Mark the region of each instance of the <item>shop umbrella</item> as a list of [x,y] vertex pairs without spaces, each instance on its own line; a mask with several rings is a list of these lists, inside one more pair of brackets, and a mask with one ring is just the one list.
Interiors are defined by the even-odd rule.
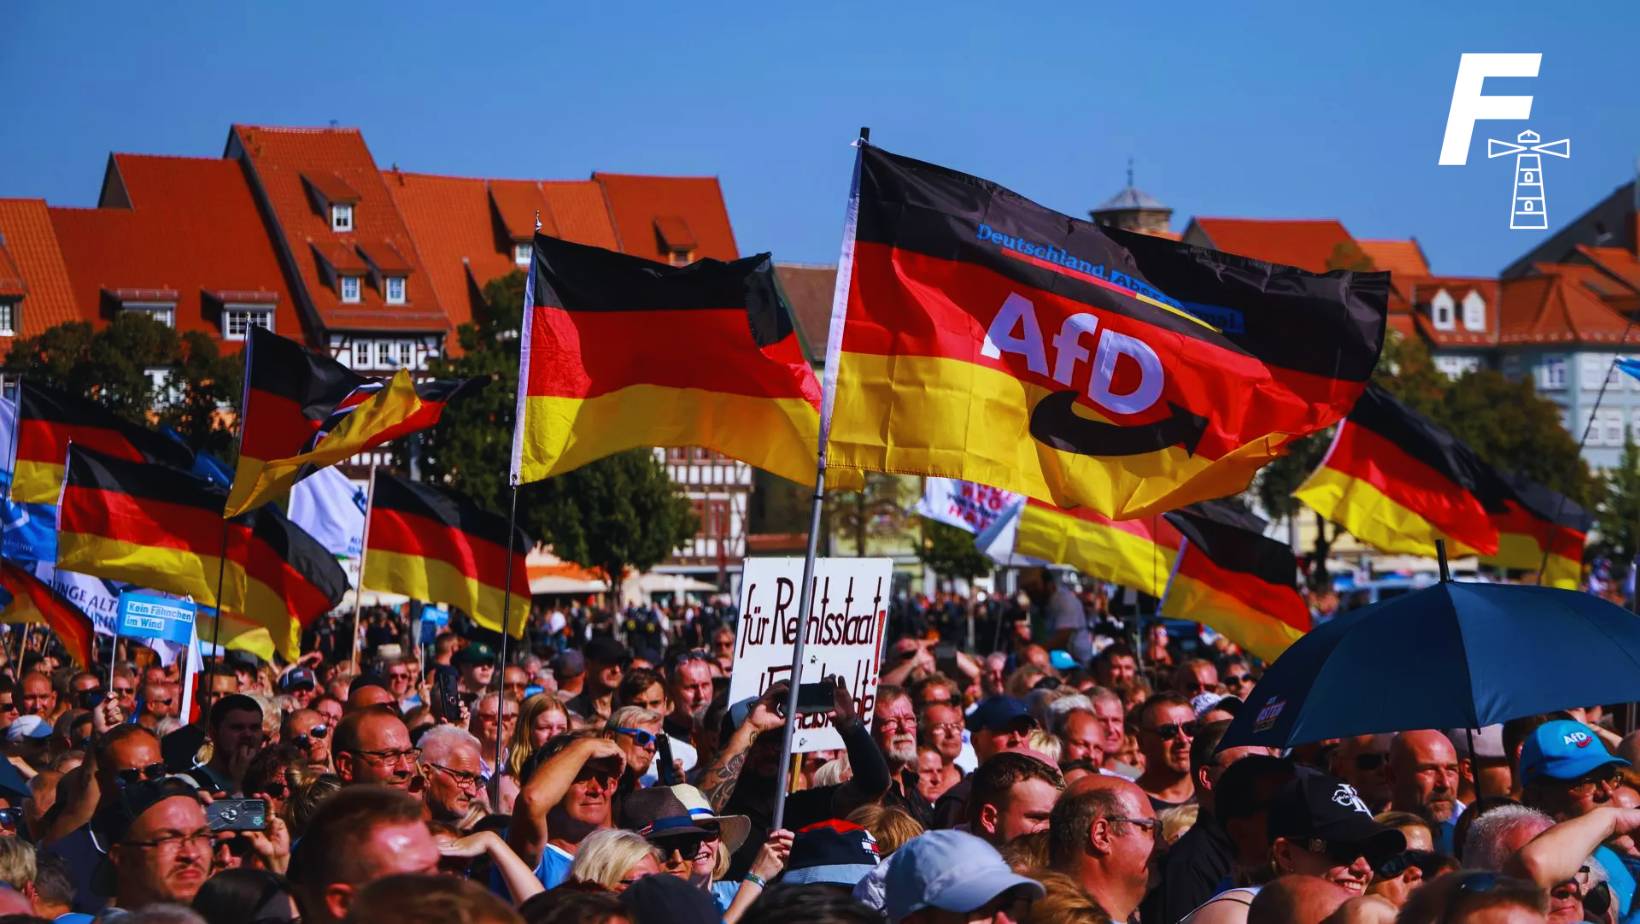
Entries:
[[1296,641],[1265,672],[1223,738],[1221,746],[1264,745],[1283,748],[1330,738],[1428,728],[1477,728],[1514,718],[1568,708],[1640,699],[1640,617],[1588,593],[1533,586],[1442,581],[1425,589],[1342,614]]

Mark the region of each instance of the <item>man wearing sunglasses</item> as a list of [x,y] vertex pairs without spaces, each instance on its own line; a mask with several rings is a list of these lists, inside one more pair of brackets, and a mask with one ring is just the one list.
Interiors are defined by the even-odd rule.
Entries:
[[313,709],[299,709],[286,717],[281,733],[281,741],[299,747],[311,762],[328,768],[331,764],[330,725],[325,716]]
[[622,791],[628,791],[639,786],[639,780],[647,774],[654,763],[658,749],[658,738],[661,732],[662,715],[636,706],[627,706],[615,710],[604,727],[613,737],[625,757],[626,767],[622,782]]
[[1331,773],[1353,786],[1362,799],[1375,814],[1388,809],[1392,796],[1389,780],[1388,767],[1391,744],[1395,736],[1391,734],[1360,735],[1343,739],[1332,752],[1329,768]]
[[1139,743],[1145,758],[1145,770],[1136,782],[1149,798],[1153,809],[1157,812],[1193,802],[1195,793],[1190,771],[1191,744],[1198,730],[1194,710],[1182,696],[1176,693],[1160,693],[1149,698],[1139,709],[1136,717]]
[[[1611,754],[1596,734],[1584,724],[1569,720],[1552,720],[1534,729],[1521,748],[1518,777],[1522,785],[1522,803],[1544,812],[1561,822],[1580,818],[1613,806],[1612,795],[1618,783],[1618,771],[1630,763]],[[1635,904],[1636,880],[1613,850],[1596,840],[1599,846],[1590,851],[1610,876],[1609,888],[1617,901],[1619,921],[1626,918]]]
[[84,764],[66,773],[59,783],[57,802],[44,818],[43,848],[65,860],[74,884],[74,911],[93,915],[105,905],[108,896],[93,889],[92,874],[106,857],[109,841],[93,830],[92,817],[116,804],[126,787],[147,780],[159,780],[168,774],[158,738],[139,725],[125,724],[116,726],[95,740]]

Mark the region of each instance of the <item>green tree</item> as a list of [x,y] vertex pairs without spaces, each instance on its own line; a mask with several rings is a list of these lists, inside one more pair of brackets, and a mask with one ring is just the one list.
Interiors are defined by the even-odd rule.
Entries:
[[[520,489],[518,500],[519,523],[531,536],[552,546],[559,557],[606,571],[618,600],[619,584],[627,566],[644,571],[659,563],[698,531],[698,521],[689,503],[648,449],[617,454],[570,472]],[[477,394],[463,400],[458,413],[447,415],[439,427],[421,434],[418,443],[401,445],[397,454],[402,466],[414,452],[424,479],[445,482],[494,510],[507,509],[507,480],[514,423],[519,344],[518,336],[525,275],[519,270],[487,283],[473,323],[461,325],[456,332],[462,355],[434,361],[428,370],[437,377],[490,377],[490,383]]]
[[[65,323],[16,342],[5,360],[7,370],[98,402],[129,421],[146,425],[163,424],[175,428],[192,449],[212,451],[232,464],[231,410],[241,398],[242,358],[222,356],[211,337],[196,331],[179,336],[175,330],[139,312],[123,312],[99,332],[86,322]],[[151,370],[166,370],[154,376]]]
[[1609,554],[1621,561],[1632,561],[1640,549],[1640,448],[1631,437],[1626,442],[1619,464],[1605,473],[1604,483],[1601,487],[1602,500],[1598,511],[1601,539],[1597,552]]
[[851,543],[856,556],[866,556],[868,541],[874,537],[893,535],[903,528],[907,517],[904,501],[904,484],[899,476],[885,473],[866,472],[862,489],[857,491],[828,492],[823,514],[825,527],[832,543],[841,538]]
[[942,578],[972,580],[989,574],[993,566],[993,561],[976,547],[974,534],[948,524],[921,517],[923,537],[917,553],[920,560]]

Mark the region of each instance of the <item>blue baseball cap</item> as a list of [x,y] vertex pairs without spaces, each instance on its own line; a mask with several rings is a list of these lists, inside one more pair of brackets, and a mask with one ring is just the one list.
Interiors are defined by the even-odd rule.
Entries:
[[884,871],[884,910],[889,920],[896,923],[921,909],[932,908],[959,913],[971,912],[986,905],[1003,892],[1020,887],[1027,889],[1034,899],[1041,899],[1046,892],[1040,883],[1014,873],[994,847],[974,835],[953,830],[937,830],[922,834],[908,841],[892,854]]
[[1056,649],[1049,652],[1050,663],[1053,668],[1060,671],[1069,671],[1077,669],[1079,665],[1075,658],[1067,651]]
[[1612,755],[1596,735],[1584,724],[1570,720],[1554,720],[1539,726],[1523,744],[1520,757],[1520,778],[1523,784],[1544,777],[1561,781],[1575,780],[1594,770],[1610,765],[1629,766],[1629,761]]
[[1024,700],[1006,696],[995,696],[981,702],[967,718],[966,725],[969,732],[976,732],[982,730],[1000,730],[1022,718],[1032,718],[1028,705]]

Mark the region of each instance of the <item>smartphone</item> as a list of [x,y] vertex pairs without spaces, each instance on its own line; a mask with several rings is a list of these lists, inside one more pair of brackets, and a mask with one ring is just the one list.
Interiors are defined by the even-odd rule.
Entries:
[[462,703],[459,690],[459,673],[453,668],[441,666],[435,672],[433,693],[435,701],[433,707],[441,717],[450,722],[460,722]]
[[104,701],[105,695],[99,688],[80,691],[76,696],[77,708],[87,710],[94,709]]
[[829,678],[817,683],[804,683],[799,686],[797,710],[799,715],[816,714],[830,712],[835,706],[836,683],[834,679]]
[[267,827],[268,806],[265,799],[218,799],[204,807],[211,831],[264,831]]
[[960,670],[957,659],[957,645],[949,642],[941,642],[935,646],[934,653],[936,668],[939,672],[947,677],[956,678],[961,677]]

